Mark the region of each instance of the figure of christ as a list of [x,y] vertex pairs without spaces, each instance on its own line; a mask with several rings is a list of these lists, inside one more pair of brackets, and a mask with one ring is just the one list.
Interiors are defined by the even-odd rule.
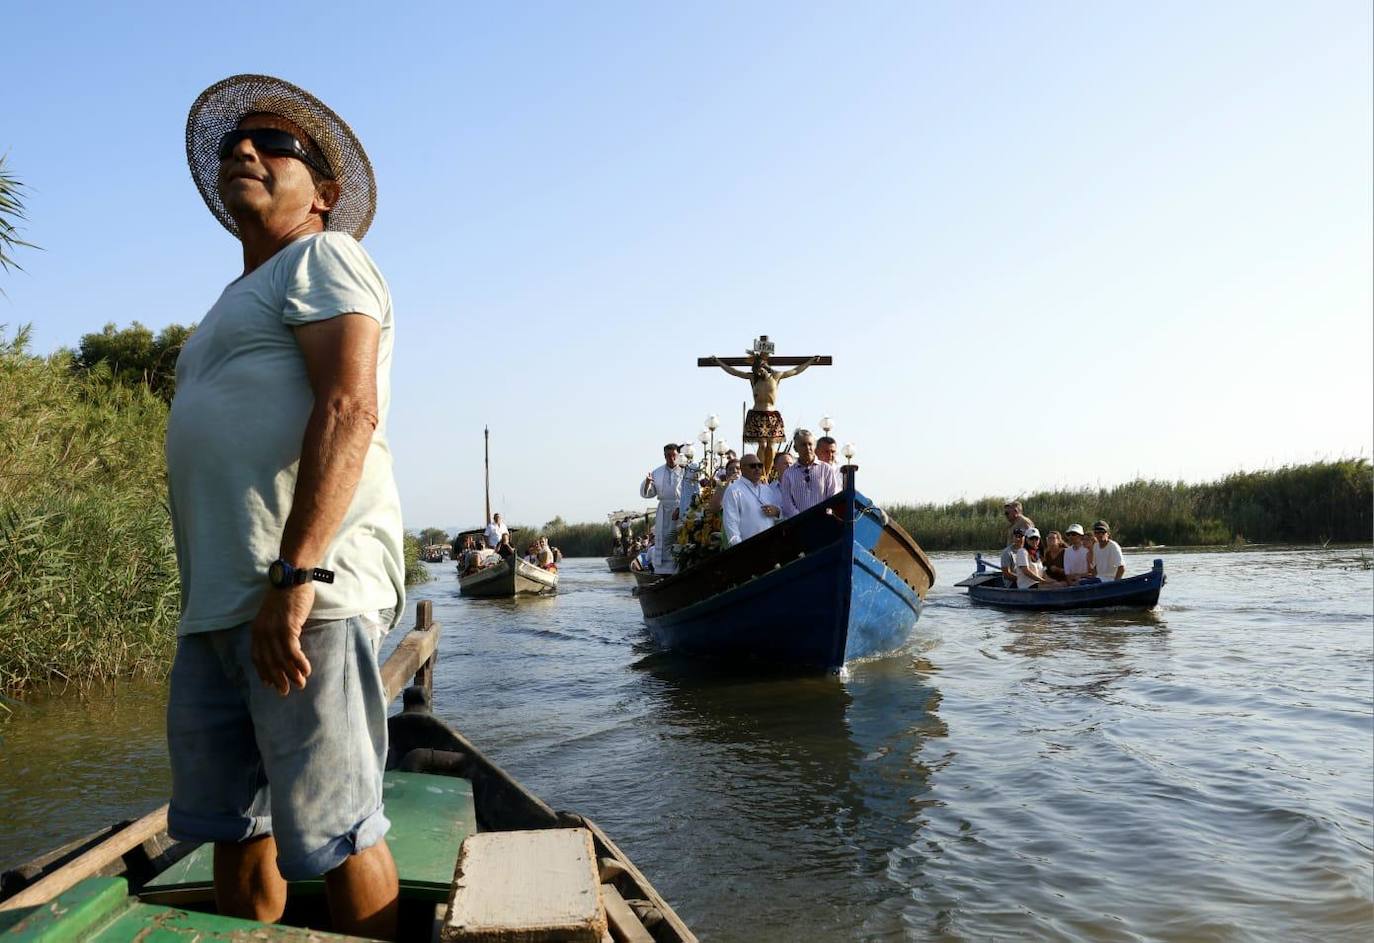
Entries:
[[770,367],[768,353],[755,350],[747,352],[753,357],[749,371],[737,369],[716,356],[708,358],[712,363],[732,375],[749,381],[753,392],[753,407],[746,414],[742,438],[746,444],[751,443],[757,445],[757,456],[763,463],[763,476],[765,480],[770,473],[777,445],[785,441],[786,431],[783,418],[776,409],[778,385],[783,380],[797,375],[822,359],[819,355],[807,359],[792,369],[780,372]]

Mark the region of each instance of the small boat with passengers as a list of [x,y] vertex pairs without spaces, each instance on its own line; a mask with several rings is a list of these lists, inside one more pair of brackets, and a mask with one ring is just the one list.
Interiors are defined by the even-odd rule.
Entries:
[[458,571],[460,594],[469,597],[506,597],[552,595],[558,591],[558,574],[556,570],[546,569],[517,556],[502,559],[495,558],[497,562],[488,562],[486,566],[466,567],[466,561],[459,560]]
[[[618,846],[590,819],[553,809],[518,783],[456,730],[428,710],[440,626],[431,621],[432,603],[420,602],[417,623],[382,666],[382,679],[391,698],[414,677],[404,696],[405,710],[388,719],[389,755],[384,780],[385,811],[393,824],[386,837],[397,866],[401,891],[397,939],[404,941],[520,940],[530,942],[626,940],[686,943],[697,938]],[[167,834],[166,806],[132,822],[121,823],[70,843],[0,875],[0,938],[17,943],[183,939],[212,943],[356,939],[331,934],[322,880],[291,882],[281,925],[220,916],[215,909],[211,846],[176,841]]]
[[1161,591],[1166,581],[1162,559],[1154,559],[1151,571],[1114,581],[1092,581],[1064,587],[1021,589],[1006,586],[999,566],[984,560],[981,554],[975,554],[976,573],[954,585],[967,588],[970,601],[1001,608],[1042,611],[1063,611],[1109,607],[1151,609],[1157,605]]
[[610,572],[615,573],[630,572],[632,561],[635,555],[633,547],[635,536],[633,531],[636,523],[643,520],[647,530],[655,510],[651,509],[647,511],[615,511],[606,516],[612,528],[614,547],[612,554],[604,558]]
[[911,535],[855,487],[857,465],[843,466],[843,490],[821,503],[681,571],[637,586],[645,623],[656,642],[666,649],[695,654],[748,657],[802,669],[839,670],[847,661],[893,651],[907,644],[921,614],[923,601],[935,577],[933,566]]

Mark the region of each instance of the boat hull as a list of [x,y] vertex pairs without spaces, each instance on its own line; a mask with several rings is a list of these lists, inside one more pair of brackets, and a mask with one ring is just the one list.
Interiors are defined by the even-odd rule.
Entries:
[[630,571],[630,558],[622,555],[614,555],[604,558],[610,572],[617,573]]
[[1108,607],[1150,609],[1156,606],[1166,580],[1162,560],[1157,559],[1149,572],[1124,579],[1056,589],[1014,589],[993,584],[973,585],[969,587],[969,598],[976,603],[1002,608],[1041,611],[1067,611]]
[[638,596],[650,634],[661,647],[685,653],[760,659],[775,664],[808,669],[836,670],[848,661],[895,650],[906,644],[919,619],[926,591],[934,581],[934,570],[914,540],[854,488],[852,467],[845,470],[846,489],[822,504],[679,573],[639,587]]
[[557,592],[558,576],[556,572],[546,570],[521,560],[515,560],[484,568],[468,574],[459,574],[460,595],[472,597],[510,597],[524,595],[549,595]]

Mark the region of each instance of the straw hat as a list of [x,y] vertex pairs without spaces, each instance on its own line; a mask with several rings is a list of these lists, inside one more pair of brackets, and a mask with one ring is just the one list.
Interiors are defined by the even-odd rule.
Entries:
[[186,152],[193,179],[212,214],[235,236],[239,236],[237,225],[222,203],[217,187],[219,141],[246,115],[256,113],[274,114],[292,121],[310,136],[307,148],[313,143],[333,171],[341,193],[328,218],[327,229],[346,232],[361,240],[372,222],[376,205],[376,184],[371,163],[353,131],[337,114],[305,90],[283,80],[265,75],[241,74],[221,80],[203,91],[191,106],[186,125]]

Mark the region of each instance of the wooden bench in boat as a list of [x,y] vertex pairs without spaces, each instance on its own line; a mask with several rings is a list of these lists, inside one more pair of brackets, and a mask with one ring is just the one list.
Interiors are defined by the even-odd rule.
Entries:
[[440,935],[446,943],[600,943],[608,930],[591,832],[582,828],[559,828],[474,834],[465,839],[454,875],[452,895]]

